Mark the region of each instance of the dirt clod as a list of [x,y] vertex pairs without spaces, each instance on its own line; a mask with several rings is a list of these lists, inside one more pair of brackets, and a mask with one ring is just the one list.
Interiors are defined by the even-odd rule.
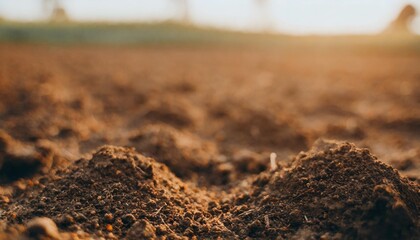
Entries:
[[156,228],[152,225],[146,220],[142,220],[140,221],[135,223],[128,231],[127,236],[127,240],[132,240],[141,238],[142,239],[152,239],[156,238]]
[[27,225],[26,233],[28,237],[35,239],[60,239],[60,235],[59,234],[58,229],[54,221],[49,218],[43,217],[39,218],[36,218],[29,221]]

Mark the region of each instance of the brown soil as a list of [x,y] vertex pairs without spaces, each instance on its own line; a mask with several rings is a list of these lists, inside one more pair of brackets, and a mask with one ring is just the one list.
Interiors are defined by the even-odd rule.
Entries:
[[[208,205],[211,200],[207,193],[186,184],[175,177],[165,165],[158,163],[153,159],[136,154],[134,150],[117,147],[106,146],[98,150],[90,160],[80,159],[70,168],[58,173],[52,179],[41,179],[31,191],[27,191],[18,197],[18,201],[11,206],[9,213],[17,214],[14,221],[21,222],[36,216],[46,216],[52,218],[61,229],[72,231],[82,230],[94,233],[101,236],[108,232],[108,224],[113,227],[112,233],[117,236],[124,237],[137,220],[143,220],[156,228],[154,235],[158,236],[191,236],[210,237],[216,235],[225,237],[234,235],[218,219],[208,212]],[[7,217],[12,220],[12,215]]]
[[420,239],[420,123],[420,55],[380,50],[367,52],[356,49],[334,51],[316,49],[301,51],[297,49],[269,51],[264,50],[211,48],[69,47],[4,45],[0,46],[0,135],[0,239],[123,239],[177,239],[202,238],[242,239],[246,238],[275,239]]
[[420,201],[419,186],[401,178],[398,173],[388,166],[380,162],[365,149],[358,149],[353,144],[318,141],[310,152],[299,154],[289,167],[279,171],[261,174],[252,184],[248,192],[232,199],[230,214],[224,221],[227,227],[232,229],[242,237],[248,236],[262,238],[270,238],[277,235],[289,238],[291,233],[303,234],[309,237],[380,239],[406,239],[419,237],[418,218],[420,213],[417,205]]

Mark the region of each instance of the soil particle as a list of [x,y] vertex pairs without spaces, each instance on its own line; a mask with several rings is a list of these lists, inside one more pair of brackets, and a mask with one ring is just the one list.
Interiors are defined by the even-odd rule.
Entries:
[[126,239],[128,240],[143,239],[155,239],[156,237],[156,228],[152,225],[146,220],[142,220],[140,221],[135,223],[128,231]]
[[58,229],[56,225],[52,220],[48,218],[43,217],[41,218],[35,218],[28,222],[26,230],[26,234],[29,238],[36,239],[59,239],[59,234]]

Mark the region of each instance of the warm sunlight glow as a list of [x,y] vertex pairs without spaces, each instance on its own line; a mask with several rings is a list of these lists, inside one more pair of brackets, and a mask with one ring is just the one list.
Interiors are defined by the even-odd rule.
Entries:
[[[382,31],[397,14],[404,5],[410,3],[419,8],[420,0],[411,1],[391,0],[356,0],[348,1],[326,0],[277,0],[265,1],[243,0],[189,0],[188,5],[188,13],[192,23],[205,25],[251,31],[264,30],[294,34],[339,34],[343,33],[362,34],[372,34]],[[156,0],[152,1],[140,0],[92,0],[88,1],[82,0],[62,0],[59,1],[71,19],[77,21],[116,21],[120,22],[147,21],[159,21],[179,18],[180,10],[176,0]],[[46,18],[45,9],[43,5],[44,0],[0,0],[0,17],[8,20],[23,21],[42,20]],[[413,23],[412,30],[420,34],[420,20],[417,16]]]

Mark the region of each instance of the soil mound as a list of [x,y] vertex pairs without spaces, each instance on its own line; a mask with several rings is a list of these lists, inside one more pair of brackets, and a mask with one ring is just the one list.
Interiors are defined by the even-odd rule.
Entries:
[[133,132],[130,138],[130,145],[134,147],[144,155],[152,157],[158,161],[163,163],[167,166],[174,172],[176,176],[184,180],[194,181],[200,186],[224,185],[236,182],[248,177],[251,174],[257,174],[263,171],[267,168],[269,161],[269,157],[246,149],[235,150],[232,155],[225,155],[219,151],[218,145],[213,141],[204,139],[190,132],[183,130],[179,130],[169,125],[163,124],[150,124],[144,126]]
[[225,138],[224,141],[229,143],[232,145],[243,145],[252,149],[265,150],[272,149],[298,151],[307,149],[309,140],[308,133],[304,132],[293,119],[288,117],[263,111],[259,109],[250,109],[246,107],[239,107],[239,106],[234,109],[224,110],[226,116],[220,113],[218,113],[223,118],[227,118],[223,127],[222,130],[225,134]]
[[[227,177],[228,172],[223,172],[219,166],[222,162],[219,157],[218,147],[212,142],[206,141],[197,136],[186,131],[178,130],[168,125],[162,124],[154,124],[145,126],[136,131],[130,139],[132,145],[141,152],[146,155],[152,157],[168,166],[178,177],[185,179],[195,180],[199,183],[203,183],[210,180],[212,184],[217,183],[223,183],[227,181]],[[214,174],[220,174],[216,178]],[[214,176],[209,178],[212,174]]]
[[[318,141],[310,152],[300,154],[286,167],[264,172],[254,179],[249,186],[239,186],[231,190],[231,198],[224,194],[216,196],[210,192],[198,188],[180,180],[172,174],[166,166],[142,155],[129,148],[106,146],[98,150],[90,160],[82,159],[66,170],[59,171],[56,175],[41,179],[22,192],[18,192],[7,203],[3,203],[5,211],[5,221],[14,228],[18,224],[24,224],[37,217],[47,217],[53,220],[60,230],[81,233],[85,232],[98,237],[135,239],[140,236],[145,239],[162,238],[168,237],[174,239],[186,237],[211,238],[279,238],[410,239],[419,239],[419,215],[420,189],[418,185],[400,176],[396,170],[380,162],[365,149],[358,149],[353,144],[324,141]],[[19,232],[27,233],[32,231],[23,229]]]
[[81,92],[72,91],[71,88],[58,83],[61,79],[47,74],[41,74],[30,81],[20,84],[13,85],[9,87],[6,93],[1,92],[2,97],[7,105],[6,111],[0,120],[3,129],[7,130],[13,137],[27,141],[35,141],[41,139],[67,139],[75,142],[85,140],[92,134],[101,129],[102,124],[97,121],[92,115],[92,112],[98,112],[100,108],[91,97]]
[[[196,236],[205,238],[211,235],[215,235],[228,237],[232,235],[230,231],[224,227],[222,223],[207,212],[208,206],[214,206],[214,202],[209,204],[210,198],[206,193],[199,190],[182,182],[171,173],[167,167],[151,159],[135,153],[133,149],[105,146],[95,153],[91,160],[80,159],[72,167],[48,179],[40,180],[40,183],[14,199],[12,204],[7,206],[6,216],[9,222],[18,223],[24,223],[37,216],[49,217],[56,223],[60,229],[74,232],[81,230],[99,236],[123,238],[128,232],[149,231],[146,236],[169,236],[175,239],[181,236],[189,237]],[[136,228],[131,230],[132,226]]]
[[21,178],[29,178],[39,173],[47,173],[53,166],[65,164],[66,160],[57,153],[54,144],[48,141],[39,141],[34,144],[30,144],[19,141],[0,129],[0,184],[5,184],[10,183]]
[[139,116],[135,117],[131,125],[136,126],[140,124],[149,123],[163,123],[171,125],[177,128],[181,128],[194,127],[201,124],[203,120],[203,114],[201,110],[188,100],[180,97],[171,96],[167,96],[157,99],[151,99],[149,100]]
[[394,169],[380,162],[365,149],[359,149],[348,143],[342,143],[319,141],[310,152],[298,155],[289,168],[263,174],[254,181],[250,190],[249,194],[242,194],[233,200],[232,219],[228,218],[224,221],[226,225],[238,233],[241,238],[248,237],[266,238],[287,237],[293,235],[303,237],[320,237],[356,239],[419,239],[419,214],[420,190],[418,186],[401,177]]

